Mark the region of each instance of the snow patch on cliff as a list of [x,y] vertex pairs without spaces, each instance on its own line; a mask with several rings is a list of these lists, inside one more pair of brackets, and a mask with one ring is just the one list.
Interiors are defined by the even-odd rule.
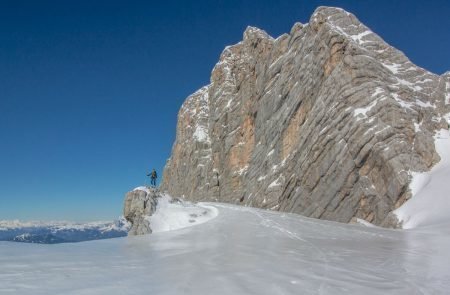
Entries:
[[196,141],[201,142],[210,142],[210,139],[206,128],[203,126],[198,125],[196,128],[195,133],[194,131],[193,137]]
[[141,187],[135,187],[137,188],[133,189],[133,191],[137,191],[138,190],[146,192],[148,194],[150,194],[150,189],[148,187],[144,186],[139,186]]
[[445,101],[446,104],[450,104],[450,82],[446,82],[446,86]]

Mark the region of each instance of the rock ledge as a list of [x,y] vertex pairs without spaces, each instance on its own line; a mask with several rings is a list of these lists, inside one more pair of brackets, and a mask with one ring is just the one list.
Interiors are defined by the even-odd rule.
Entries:
[[160,194],[158,189],[146,187],[139,187],[127,193],[125,198],[124,205],[124,209],[123,213],[126,220],[130,222],[132,225],[128,233],[129,236],[138,235],[150,234],[152,232],[148,218],[155,212]]

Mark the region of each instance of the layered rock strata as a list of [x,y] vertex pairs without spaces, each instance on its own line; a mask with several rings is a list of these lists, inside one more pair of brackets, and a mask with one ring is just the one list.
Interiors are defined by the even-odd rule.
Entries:
[[427,171],[440,160],[435,150],[433,136],[438,129],[449,127],[444,117],[450,110],[450,73],[439,76],[414,65],[403,53],[389,45],[351,14],[339,8],[318,7],[307,24],[296,23],[290,32],[275,39],[259,29],[248,26],[240,43],[225,48],[212,72],[211,83],[187,98],[179,113],[176,137],[171,156],[164,170],[162,189],[173,195],[188,199],[227,202],[296,213],[311,217],[344,222],[357,218],[379,225],[387,225],[392,222],[389,213],[410,198],[409,184],[412,172]]

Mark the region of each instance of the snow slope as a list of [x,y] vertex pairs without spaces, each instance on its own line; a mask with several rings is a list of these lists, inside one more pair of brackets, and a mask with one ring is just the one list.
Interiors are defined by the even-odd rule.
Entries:
[[435,135],[435,142],[436,150],[441,158],[440,162],[433,167],[431,171],[423,173],[413,173],[413,178],[410,187],[413,195],[412,198],[394,212],[398,218],[402,223],[402,228],[407,229],[414,228],[420,226],[426,226],[439,223],[445,223],[450,226],[450,135],[448,130],[442,130]]
[[69,244],[44,245],[0,242],[0,294],[75,294],[79,295],[104,294],[322,294],[447,294],[450,287],[450,230],[448,226],[435,226],[404,231],[335,223],[312,219],[292,214],[267,211],[230,205],[205,203],[199,205],[217,208],[218,216],[204,223],[176,230],[155,233],[151,235]]
[[218,215],[218,211],[215,207],[202,204],[196,204],[181,200],[177,202],[172,202],[172,198],[167,195],[162,195],[162,198],[159,199],[156,212],[152,216],[148,217],[151,227],[153,233],[175,230],[199,224],[206,222]]

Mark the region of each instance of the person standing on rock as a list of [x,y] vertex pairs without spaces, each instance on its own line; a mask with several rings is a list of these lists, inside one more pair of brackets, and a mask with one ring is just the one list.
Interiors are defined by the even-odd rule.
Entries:
[[147,176],[150,176],[151,180],[151,185],[154,187],[156,187],[156,184],[157,174],[155,169],[153,169],[150,174],[147,174]]

